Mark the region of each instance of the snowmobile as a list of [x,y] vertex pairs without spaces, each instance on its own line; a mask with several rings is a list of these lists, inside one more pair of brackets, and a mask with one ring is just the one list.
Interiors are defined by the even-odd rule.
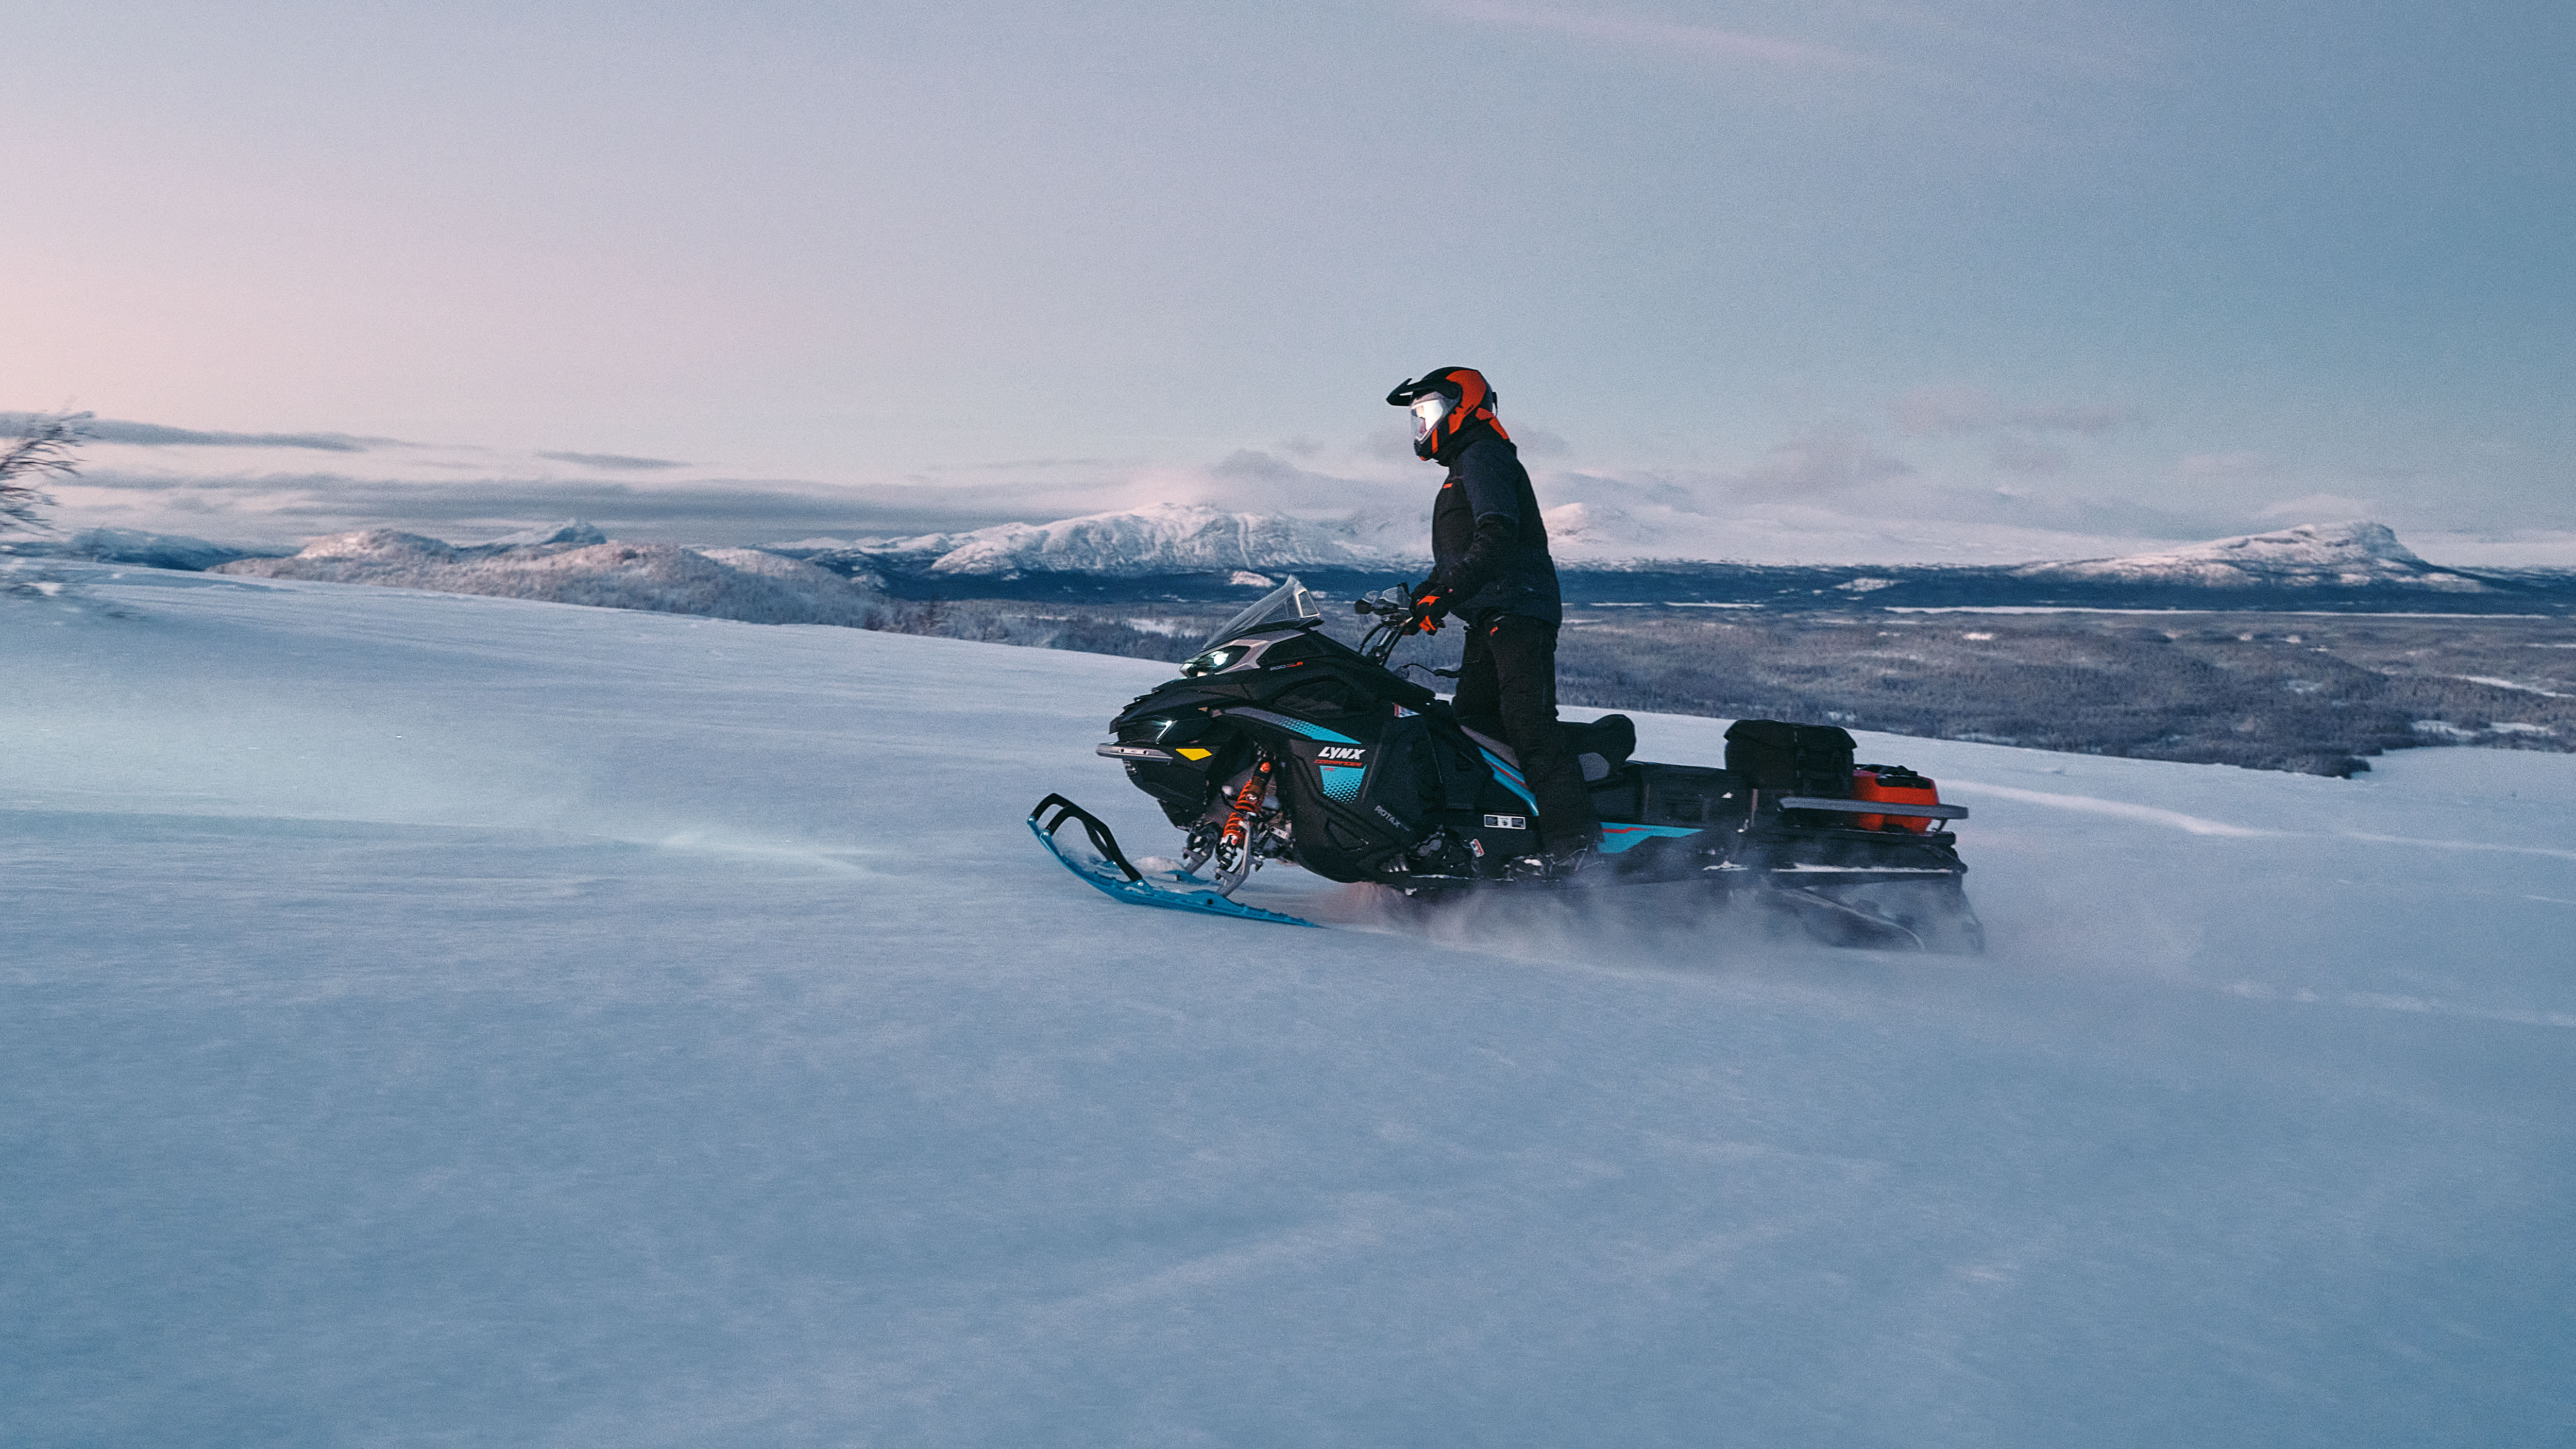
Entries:
[[[1267,862],[1291,863],[1336,882],[1369,882],[1432,902],[1462,892],[1663,884],[1757,902],[1832,944],[1942,951],[1982,950],[1982,929],[1965,896],[1952,823],[1969,811],[1940,801],[1934,783],[1897,766],[1855,764],[1852,736],[1837,727],[1745,719],[1729,727],[1725,768],[1634,761],[1634,724],[1621,714],[1562,727],[1604,823],[1601,844],[1583,868],[1567,874],[1540,852],[1537,809],[1510,745],[1457,716],[1432,688],[1387,666],[1413,612],[1402,586],[1357,599],[1353,609],[1372,621],[1357,649],[1329,637],[1317,598],[1294,576],[1214,633],[1175,679],[1129,702],[1096,753],[1116,760],[1185,836],[1176,867],[1149,874],[1128,859],[1105,823],[1061,795],[1047,795],[1028,817],[1037,839],[1085,881],[1124,901],[1303,925],[1308,921],[1234,900],[1238,887]],[[1068,853],[1057,833],[1079,822],[1093,854]]]

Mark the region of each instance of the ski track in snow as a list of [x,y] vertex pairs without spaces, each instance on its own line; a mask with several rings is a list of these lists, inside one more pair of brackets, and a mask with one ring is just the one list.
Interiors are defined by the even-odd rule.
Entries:
[[[2008,787],[1970,780],[1941,780],[1942,789],[1972,796],[1981,795],[2061,809],[2113,816],[2177,828],[2196,835],[2248,838],[2282,838],[2305,833],[2241,826],[2133,803]],[[2340,838],[2371,843],[2444,850],[2490,851],[2576,861],[2576,851],[2492,841],[2439,840],[2356,831],[2343,831]]]
[[2353,831],[2345,833],[2347,838],[2367,842],[2439,850],[2484,851],[2536,856],[2553,859],[2576,861],[2576,850],[2541,847],[2492,841],[2438,840]]
[[2285,832],[2227,824],[2174,811],[2127,802],[2010,787],[1969,780],[1941,780],[1942,788],[1970,795],[1983,795],[2052,808],[2098,814],[2174,827],[2196,835],[2243,837],[2275,836]]
[[2231,983],[2224,988],[2229,994],[2255,1000],[2290,1001],[2305,1004],[2330,1004],[2359,1009],[2453,1016],[2551,1028],[2576,1028],[2576,1013],[2515,1011],[2466,1007],[2423,998],[2371,993],[2324,994],[2309,990],[2286,992],[2256,983]]
[[[124,618],[44,600],[0,610],[0,859],[14,907],[0,957],[0,1443],[1048,1444],[2558,1445],[2576,1402],[2575,952],[2576,757],[2447,748],[2394,754],[2351,782],[1867,735],[1974,804],[1961,839],[1994,953],[1966,959],[1826,951],[1647,890],[1432,910],[1273,867],[1245,898],[1345,928],[1313,932],[1117,905],[1044,858],[1021,821],[1038,795],[1062,789],[1151,855],[1177,838],[1091,744],[1159,664],[825,628],[754,626],[508,600],[122,570],[73,573]],[[1641,715],[1641,757],[1716,763],[1726,721]]]

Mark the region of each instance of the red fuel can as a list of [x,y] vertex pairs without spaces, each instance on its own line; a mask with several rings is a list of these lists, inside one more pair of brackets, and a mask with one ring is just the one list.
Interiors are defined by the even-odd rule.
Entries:
[[[1852,799],[1900,804],[1932,805],[1940,803],[1935,782],[1903,767],[1865,764],[1854,767]],[[1852,818],[1857,829],[1927,833],[1934,823],[1930,818],[1889,814],[1861,814]]]

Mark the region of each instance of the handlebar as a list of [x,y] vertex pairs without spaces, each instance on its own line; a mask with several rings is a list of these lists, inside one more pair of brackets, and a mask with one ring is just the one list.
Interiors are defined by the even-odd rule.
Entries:
[[1354,599],[1353,612],[1375,620],[1363,639],[1359,652],[1372,663],[1384,667],[1395,646],[1405,635],[1405,626],[1413,614],[1409,584],[1401,584],[1396,587]]

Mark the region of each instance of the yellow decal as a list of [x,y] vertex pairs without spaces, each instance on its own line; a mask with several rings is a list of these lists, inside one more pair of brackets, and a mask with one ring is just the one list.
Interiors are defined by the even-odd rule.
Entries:
[[1190,747],[1176,747],[1176,753],[1187,759],[1195,761],[1207,758],[1214,752],[1205,749]]

